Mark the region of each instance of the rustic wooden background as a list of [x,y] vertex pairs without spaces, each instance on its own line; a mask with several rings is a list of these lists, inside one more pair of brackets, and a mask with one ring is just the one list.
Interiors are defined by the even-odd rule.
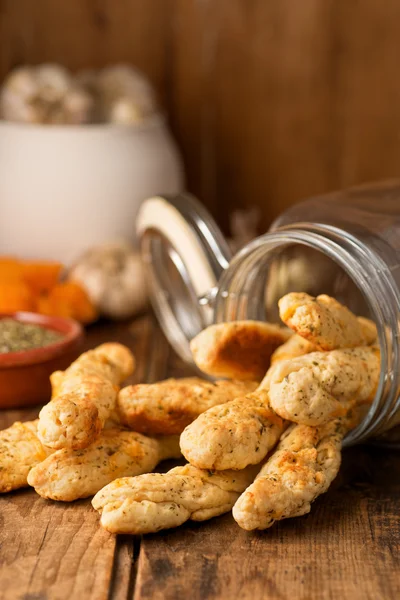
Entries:
[[399,72],[400,40],[400,0],[377,1],[317,0],[0,0],[0,76],[14,66],[26,62],[58,61],[74,69],[128,60],[141,68],[155,84],[168,112],[173,130],[182,148],[188,175],[188,187],[201,197],[226,227],[227,207],[261,206],[265,226],[286,206],[306,196],[369,180],[400,175],[400,76]]

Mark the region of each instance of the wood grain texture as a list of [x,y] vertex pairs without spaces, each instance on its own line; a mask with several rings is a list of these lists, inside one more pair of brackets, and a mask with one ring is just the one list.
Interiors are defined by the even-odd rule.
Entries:
[[[229,214],[223,207],[261,206],[268,220],[274,218],[286,205],[305,195],[330,188],[334,183],[329,180],[333,168],[320,168],[321,156],[329,162],[330,149],[327,142],[332,126],[329,113],[331,107],[328,74],[323,75],[329,55],[329,37],[330,2],[321,3],[316,0],[307,0],[299,5],[286,0],[277,2],[226,0],[187,3],[179,2],[181,26],[177,29],[176,71],[173,75],[173,89],[177,88],[176,100],[172,104],[177,134],[184,149],[184,155],[193,150],[198,154],[192,161],[201,173],[193,182],[200,194],[217,213],[226,227]],[[197,147],[187,138],[193,130],[193,114],[197,114],[196,127]],[[198,60],[189,64],[185,50],[189,47]],[[194,85],[201,91],[191,103],[189,94]],[[182,16],[185,7],[189,17]]]
[[149,76],[163,100],[175,134],[182,148],[190,190],[199,195],[226,229],[229,218],[229,209],[256,205],[262,209],[262,229],[289,205],[305,197],[375,179],[400,176],[400,81],[398,74],[400,4],[398,0],[351,2],[347,0],[267,0],[67,0],[0,0],[0,77],[16,64],[58,61],[74,69],[125,61],[135,64]]
[[43,62],[59,62],[73,70],[91,67],[100,67],[117,62],[133,63],[147,74],[161,94],[165,88],[167,28],[165,26],[169,12],[169,0],[120,0],[116,3],[112,0],[67,0],[0,0],[0,73],[2,78],[13,66],[25,63],[36,64]]
[[[400,456],[387,457],[382,451],[362,449],[346,453],[341,485],[318,500],[309,516],[278,523],[268,531],[251,533],[240,530],[229,515],[201,524],[188,524],[176,530],[143,537],[139,559],[135,600],[172,600],[189,597],[195,600],[276,600],[290,598],[298,600],[394,600],[400,594],[400,519],[398,505],[400,498]],[[350,478],[353,483],[343,486],[343,478]]]
[[174,31],[171,70],[172,101],[170,106],[174,127],[188,163],[189,182],[226,227],[230,208],[259,205],[263,214],[263,227],[267,225],[289,205],[308,196],[366,181],[400,175],[400,135],[400,85],[395,66],[400,49],[400,39],[396,33],[400,8],[398,1],[350,3],[345,0],[303,0],[300,4],[287,0],[206,0],[200,2],[176,0],[177,14]]
[[111,577],[116,540],[98,527],[98,519],[92,510],[88,501],[79,501],[69,505],[47,502],[30,491],[23,491],[0,498],[1,525],[0,530],[0,565],[0,598],[4,600],[31,599],[41,600],[49,599],[86,598],[95,600],[106,599]]
[[[88,499],[71,503],[59,503],[43,500],[30,489],[0,496],[0,600],[68,600],[72,598],[86,600],[129,599],[135,578],[133,569],[138,551],[137,539],[127,538],[119,540],[99,527],[98,514],[94,512]],[[137,359],[137,370],[130,380],[132,383],[157,379],[164,376],[169,353],[167,343],[152,317],[145,316],[129,324],[125,323],[115,324],[103,322],[89,329],[85,344],[86,350],[106,341],[119,341],[132,349]],[[0,411],[0,428],[5,428],[16,420],[28,420],[37,417],[38,409]]]
[[[310,516],[281,522],[266,532],[248,533],[240,530],[229,515],[203,523],[189,523],[175,530],[139,538],[111,535],[99,528],[98,515],[91,508],[89,499],[67,504],[45,501],[28,489],[0,497],[0,600],[149,600],[187,598],[195,600],[270,600],[292,598],[303,600],[397,600],[400,593],[400,513],[400,453],[374,448],[361,447],[347,450],[339,476],[330,491],[316,502]],[[191,371],[170,350],[153,318],[144,316],[131,323],[114,324],[103,322],[89,329],[86,349],[108,340],[120,341],[133,348],[139,366],[131,381],[153,381],[162,377],[191,375]],[[17,419],[32,419],[38,411],[33,410],[0,412],[0,427],[6,427]],[[161,471],[171,468],[171,464],[163,463]]]

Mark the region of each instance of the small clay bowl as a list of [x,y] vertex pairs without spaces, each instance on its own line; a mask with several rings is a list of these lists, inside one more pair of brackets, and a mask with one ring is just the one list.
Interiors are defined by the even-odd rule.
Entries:
[[26,312],[18,312],[16,313],[0,313],[0,319],[11,318],[24,323],[35,324],[61,333],[63,336],[59,341],[40,348],[18,352],[0,353],[0,409],[11,408],[20,408],[47,402],[51,395],[50,376],[53,371],[66,369],[78,355],[83,341],[84,334],[80,324],[70,319],[42,315]]

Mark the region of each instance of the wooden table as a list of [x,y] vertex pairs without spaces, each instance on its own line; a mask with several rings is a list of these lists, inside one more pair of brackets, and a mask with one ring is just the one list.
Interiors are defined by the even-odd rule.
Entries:
[[[248,533],[240,529],[229,514],[204,523],[189,523],[177,529],[139,538],[111,535],[99,527],[97,514],[88,500],[65,504],[43,500],[29,489],[0,497],[0,600],[120,600],[131,599],[178,600],[182,599],[257,600],[281,599],[300,600],[399,600],[400,593],[400,452],[361,446],[346,451],[341,472],[332,489],[315,503],[311,514],[305,517],[281,522],[265,532]],[[175,357],[151,317],[145,317],[128,326],[103,324],[90,330],[87,341],[89,347],[106,340],[119,340],[132,348],[138,360],[138,368],[133,380],[151,382],[169,375],[180,376],[188,373],[188,369]],[[17,419],[27,420],[37,415],[37,410],[0,412],[0,426],[5,427]]]

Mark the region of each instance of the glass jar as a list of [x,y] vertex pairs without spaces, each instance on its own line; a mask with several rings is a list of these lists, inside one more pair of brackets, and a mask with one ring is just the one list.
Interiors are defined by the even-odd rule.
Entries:
[[278,321],[277,300],[290,291],[304,291],[314,295],[324,293],[334,296],[356,313],[372,318],[377,323],[381,353],[381,375],[375,399],[366,418],[345,440],[345,444],[354,444],[371,438],[396,442],[393,428],[400,423],[400,362],[399,345],[400,313],[400,182],[385,182],[355,188],[311,199],[293,206],[276,220],[268,232],[250,243],[232,258],[226,241],[210,215],[194,198],[188,195],[150,198],[144,202],[138,214],[137,229],[147,270],[151,300],[165,334],[179,355],[188,362],[192,362],[189,342],[198,332],[211,323],[242,319]]

